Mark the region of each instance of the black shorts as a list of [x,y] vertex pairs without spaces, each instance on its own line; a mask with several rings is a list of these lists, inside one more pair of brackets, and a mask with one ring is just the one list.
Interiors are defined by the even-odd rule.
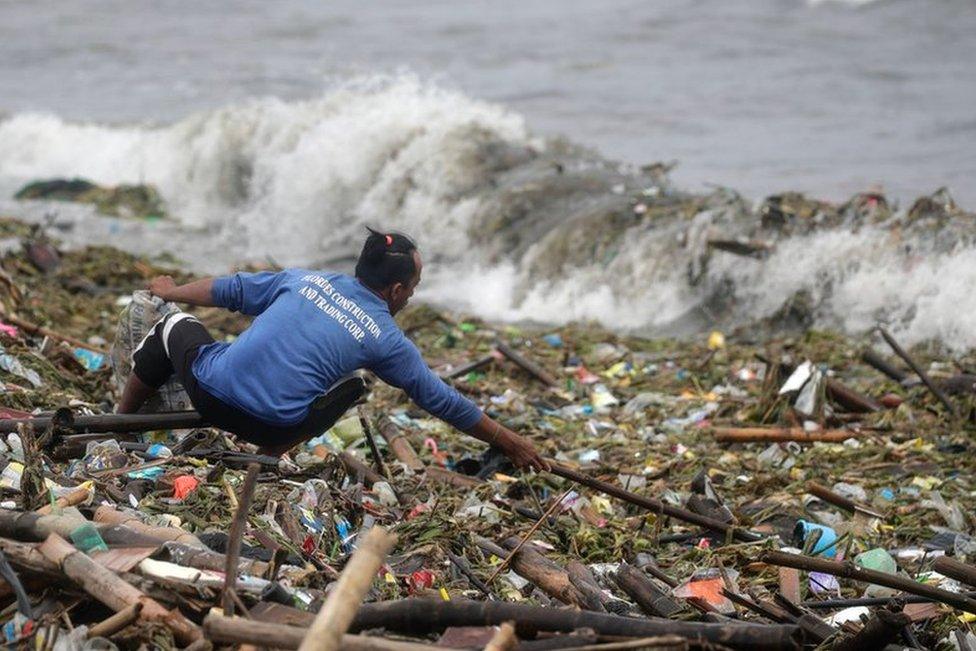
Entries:
[[133,372],[146,385],[158,390],[174,373],[183,385],[193,406],[209,424],[234,434],[251,443],[262,446],[275,446],[291,443],[295,444],[324,432],[336,422],[364,393],[364,381],[356,375],[344,377],[312,404],[307,418],[296,425],[284,427],[268,423],[223,401],[207,392],[198,382],[191,369],[200,348],[215,341],[199,320],[187,313],[174,312],[157,322],[133,353]]

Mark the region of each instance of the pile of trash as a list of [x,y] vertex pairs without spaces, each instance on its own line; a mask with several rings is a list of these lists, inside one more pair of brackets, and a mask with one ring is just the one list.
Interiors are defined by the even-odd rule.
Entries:
[[[113,415],[118,386],[110,346],[116,341],[119,314],[156,273],[187,278],[165,265],[107,248],[62,251],[38,228],[0,219],[0,405],[0,568],[5,642],[47,649],[209,648],[257,645],[278,648],[364,648],[417,651],[423,647],[521,649],[749,648],[976,648],[976,554],[973,432],[976,357],[948,357],[934,347],[905,351],[883,328],[857,339],[823,331],[756,342],[745,333],[713,333],[699,342],[626,337],[582,323],[550,330],[497,325],[423,306],[407,309],[399,321],[436,372],[504,424],[529,438],[553,461],[553,472],[528,474],[515,470],[503,455],[422,412],[395,389],[373,382],[370,397],[329,430],[278,459],[205,425],[193,411]],[[246,318],[215,309],[195,310],[212,332],[231,339],[247,325]]]

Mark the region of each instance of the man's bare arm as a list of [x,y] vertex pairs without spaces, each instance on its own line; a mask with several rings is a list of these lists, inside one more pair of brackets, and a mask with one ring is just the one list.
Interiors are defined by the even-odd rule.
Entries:
[[529,440],[510,430],[483,413],[481,420],[465,433],[492,445],[496,445],[520,468],[529,468],[540,471],[549,470],[549,464],[539,453]]
[[214,306],[212,295],[213,278],[205,278],[182,285],[177,285],[171,276],[159,276],[151,280],[149,287],[150,292],[166,301],[180,302],[192,305],[208,307]]

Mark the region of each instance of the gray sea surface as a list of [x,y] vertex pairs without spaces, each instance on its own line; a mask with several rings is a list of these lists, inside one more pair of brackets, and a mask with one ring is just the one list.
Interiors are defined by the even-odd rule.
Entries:
[[946,184],[965,206],[976,206],[976,3],[971,0],[877,0],[873,2],[811,2],[804,0],[683,0],[656,2],[625,0],[495,0],[491,2],[302,0],[216,2],[103,0],[0,0],[0,113],[50,112],[72,121],[110,123],[172,123],[194,113],[269,95],[289,100],[317,97],[338,80],[357,75],[409,71],[477,98],[500,103],[525,116],[533,132],[564,137],[594,148],[609,158],[638,163],[676,159],[675,182],[694,191],[709,183],[730,186],[753,198],[788,189],[804,190],[835,201],[876,184],[904,202]]

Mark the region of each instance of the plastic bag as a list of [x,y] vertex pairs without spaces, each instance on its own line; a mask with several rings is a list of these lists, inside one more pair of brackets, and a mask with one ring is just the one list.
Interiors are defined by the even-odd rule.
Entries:
[[[113,372],[113,379],[120,394],[132,371],[132,354],[154,325],[166,315],[180,310],[174,303],[167,303],[145,290],[138,290],[132,294],[132,299],[123,309],[119,317],[115,340],[110,350],[110,359]],[[171,377],[145,405],[141,411],[148,412],[189,410],[193,408],[188,396],[182,385],[175,377]]]

